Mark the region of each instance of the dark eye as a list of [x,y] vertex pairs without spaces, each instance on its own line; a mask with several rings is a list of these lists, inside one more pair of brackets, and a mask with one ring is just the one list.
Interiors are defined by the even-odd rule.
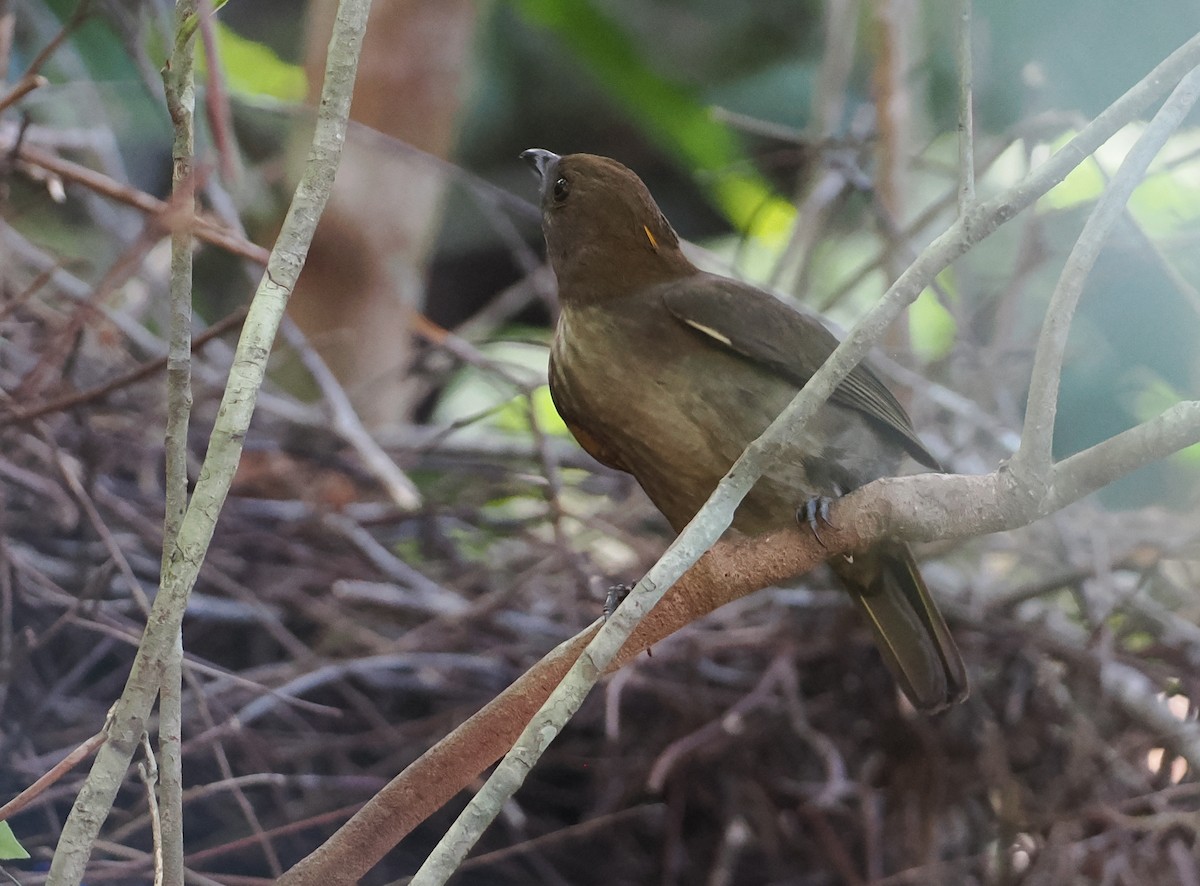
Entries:
[[566,178],[560,177],[554,183],[552,192],[555,203],[562,203],[567,198],[569,191],[569,184]]

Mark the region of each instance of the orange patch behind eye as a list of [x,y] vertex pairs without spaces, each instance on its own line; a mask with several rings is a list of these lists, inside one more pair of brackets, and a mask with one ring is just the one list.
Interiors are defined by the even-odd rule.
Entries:
[[647,225],[643,225],[643,230],[653,250],[657,253],[659,247],[656,239],[650,230]]

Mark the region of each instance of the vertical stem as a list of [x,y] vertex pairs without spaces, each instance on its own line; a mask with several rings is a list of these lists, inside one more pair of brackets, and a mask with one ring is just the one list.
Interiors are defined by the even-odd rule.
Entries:
[[[189,418],[192,405],[191,376],[191,347],[193,244],[190,224],[177,225],[172,237],[169,295],[169,340],[166,372],[167,408],[165,435],[165,507],[162,567],[164,575],[177,544],[179,531],[187,505],[187,463]],[[182,886],[184,873],[182,803],[182,639],[179,635],[165,664],[160,690],[159,769],[158,795],[162,827],[162,869],[164,886]],[[174,200],[189,222],[194,213],[194,30],[184,30],[197,14],[196,0],[176,0],[176,45],[164,73],[165,96],[174,131],[172,181]]]
[[959,0],[957,43],[958,83],[959,178],[958,201],[959,218],[964,217],[975,201],[975,183],[973,129],[973,72],[972,49],[972,0]]
[[[875,46],[872,79],[878,133],[874,209],[880,220],[885,248],[882,266],[888,281],[895,281],[904,270],[908,260],[906,244],[895,234],[905,226],[909,188],[909,162],[913,129],[915,124],[909,77],[916,5],[910,0],[879,0],[866,6],[872,9]],[[909,348],[908,315],[905,311],[896,325],[886,331],[882,344],[888,350],[905,350]]]
[[272,345],[288,299],[305,260],[315,227],[326,205],[345,140],[351,96],[371,0],[341,0],[331,42],[312,149],[262,279],[249,308],[203,466],[168,556],[158,592],[122,696],[113,706],[105,729],[105,741],[63,827],[46,880],[47,886],[77,886],[82,881],[91,850],[123,782],[171,658],[176,653],[184,611],[210,543],[238,463]]

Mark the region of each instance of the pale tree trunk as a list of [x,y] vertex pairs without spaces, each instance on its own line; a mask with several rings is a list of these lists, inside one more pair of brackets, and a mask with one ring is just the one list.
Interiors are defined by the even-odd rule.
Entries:
[[[367,426],[381,427],[406,418],[414,403],[406,378],[411,352],[409,313],[424,306],[426,268],[438,229],[446,181],[429,161],[351,128],[331,201],[322,219],[289,311],[346,389]],[[407,0],[377,4],[372,12],[362,54],[351,113],[352,120],[441,158],[452,148],[458,114],[462,105],[464,76],[477,14],[472,0]],[[310,82],[318,86],[336,5],[334,0],[311,0],[305,62]],[[304,157],[295,156],[294,168],[299,169]]]

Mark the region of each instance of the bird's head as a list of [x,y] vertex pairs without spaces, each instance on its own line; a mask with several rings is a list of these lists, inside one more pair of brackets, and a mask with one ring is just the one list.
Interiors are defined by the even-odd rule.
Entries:
[[679,249],[679,238],[638,176],[616,160],[589,154],[558,155],[536,147],[521,154],[540,178],[540,203],[548,256],[559,280],[560,290],[567,297],[583,297],[599,283],[617,284],[622,289],[659,282],[696,271]]

